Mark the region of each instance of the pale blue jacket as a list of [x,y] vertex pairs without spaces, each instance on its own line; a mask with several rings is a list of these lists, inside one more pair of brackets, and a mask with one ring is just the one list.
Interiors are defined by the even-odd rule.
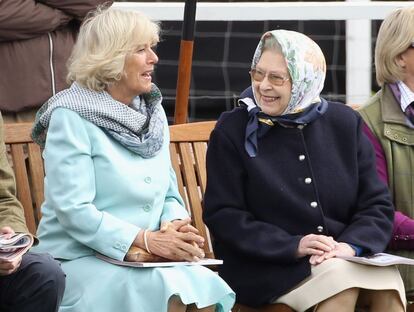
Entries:
[[55,258],[70,260],[90,255],[98,252],[115,259],[122,260],[140,229],[158,230],[160,226],[160,222],[186,218],[188,214],[178,191],[175,174],[171,166],[169,150],[169,133],[166,117],[164,127],[164,143],[160,152],[153,158],[145,159],[130,151],[106,134],[104,130],[87,121],[71,110],[58,107],[53,113],[49,126],[43,158],[45,163],[45,201],[42,207],[42,217],[37,233],[41,243],[33,249],[38,252],[50,252]]

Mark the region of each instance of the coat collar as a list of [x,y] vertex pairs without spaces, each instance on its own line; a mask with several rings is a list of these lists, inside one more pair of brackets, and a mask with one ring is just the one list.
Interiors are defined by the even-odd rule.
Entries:
[[379,93],[382,117],[383,123],[394,123],[403,125],[407,127],[406,118],[400,107],[400,105],[395,98],[389,86],[385,85]]

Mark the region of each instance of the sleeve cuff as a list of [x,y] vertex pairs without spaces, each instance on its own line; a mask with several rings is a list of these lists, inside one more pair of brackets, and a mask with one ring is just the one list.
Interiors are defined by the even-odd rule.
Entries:
[[362,255],[363,251],[363,248],[359,246],[352,244],[348,243],[349,246],[353,249],[354,249],[355,253],[355,257],[356,255],[357,257]]

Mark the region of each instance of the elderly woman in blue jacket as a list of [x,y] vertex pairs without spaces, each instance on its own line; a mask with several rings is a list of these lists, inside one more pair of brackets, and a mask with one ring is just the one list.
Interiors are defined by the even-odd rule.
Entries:
[[362,131],[362,120],[356,112],[343,104],[328,102],[320,97],[325,78],[326,68],[324,56],[318,45],[305,35],[293,31],[275,30],[264,34],[255,52],[250,72],[252,84],[241,96],[239,107],[221,116],[211,136],[207,156],[207,187],[204,202],[204,219],[214,237],[216,255],[225,261],[219,269],[220,274],[236,292],[238,303],[254,307],[266,304],[283,303],[298,311],[354,311],[356,306],[369,306],[370,311],[404,311],[406,302],[403,283],[396,267],[363,266],[340,258],[382,252],[390,239],[392,229],[393,209],[389,193],[377,176],[373,149]]
[[213,272],[203,266],[181,266],[146,268],[132,268],[115,265],[97,258],[94,254],[99,253],[116,260],[124,260],[130,250],[141,248],[154,255],[173,260],[196,261],[204,256],[202,249],[203,239],[189,223],[189,217],[177,189],[176,179],[170,162],[168,125],[161,103],[162,98],[159,90],[152,82],[151,76],[158,58],[153,49],[158,42],[159,26],[140,13],[110,9],[98,10],[83,23],[69,65],[69,79],[73,82],[70,88],[55,94],[38,113],[32,136],[44,147],[45,177],[45,201],[42,207],[42,218],[37,232],[40,242],[36,250],[49,252],[62,263],[62,267],[67,276],[67,285],[60,311],[182,312],[187,311],[229,311],[234,303],[234,294],[227,284]]

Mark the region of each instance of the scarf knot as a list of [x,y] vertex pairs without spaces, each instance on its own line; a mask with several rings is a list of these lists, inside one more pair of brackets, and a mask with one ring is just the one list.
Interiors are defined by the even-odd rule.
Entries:
[[266,134],[273,126],[278,125],[289,128],[296,127],[300,125],[304,126],[322,116],[326,111],[328,107],[328,103],[325,99],[321,98],[321,102],[308,106],[304,111],[294,114],[275,116],[270,116],[261,111],[260,107],[258,107],[254,99],[252,89],[250,86],[241,95],[241,99],[239,100],[239,104],[247,109],[248,113],[248,119],[245,134],[245,150],[251,158],[256,157],[258,153],[258,140]]

